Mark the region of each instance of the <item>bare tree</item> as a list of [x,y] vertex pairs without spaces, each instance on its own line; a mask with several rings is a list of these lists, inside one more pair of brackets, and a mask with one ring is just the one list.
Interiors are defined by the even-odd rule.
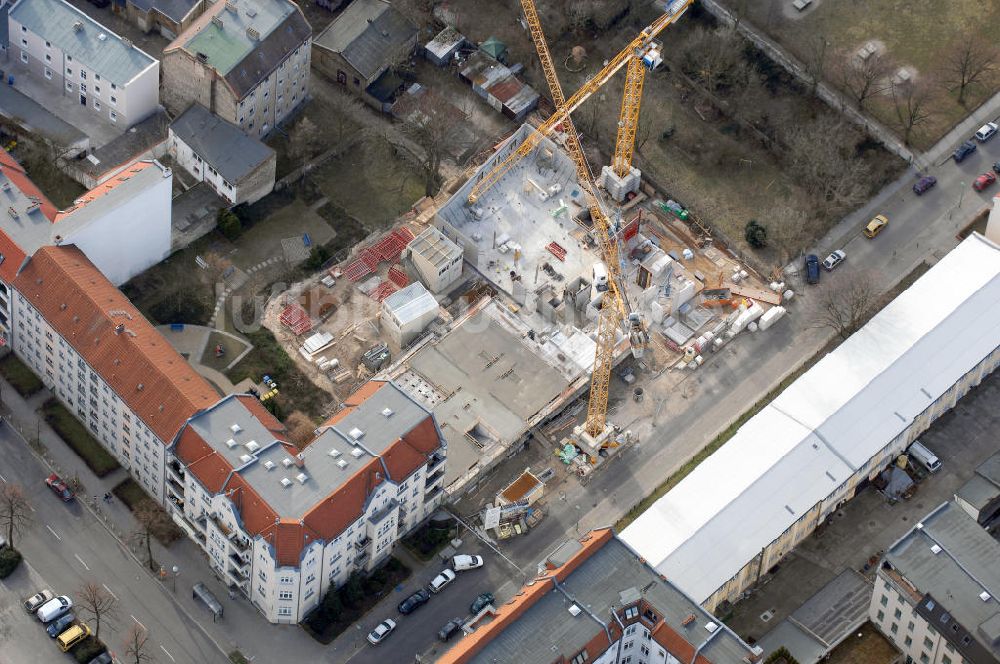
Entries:
[[908,145],[914,130],[925,123],[933,116],[934,105],[932,101],[931,86],[923,82],[899,84],[891,85],[891,94],[897,123],[903,134],[904,144]]
[[102,618],[108,625],[117,614],[118,603],[117,598],[105,589],[102,585],[92,582],[86,582],[77,593],[78,606],[82,612],[89,613],[95,623],[94,638],[99,639]]
[[689,37],[680,51],[681,59],[680,64],[684,73],[701,84],[704,89],[713,94],[724,84],[731,83],[742,61],[744,44],[741,37],[733,30],[722,27],[712,30],[699,28]]
[[315,438],[315,434],[316,424],[305,414],[299,410],[294,410],[285,420],[285,425],[288,432],[289,439],[297,445],[302,446],[311,441]]
[[328,104],[330,112],[326,119],[331,127],[336,145],[341,145],[347,140],[352,138],[359,130],[364,133],[377,123],[358,98],[345,91],[336,90],[324,99]]
[[131,664],[142,664],[155,661],[154,657],[149,651],[149,639],[148,632],[138,624],[133,624],[129,630],[123,642],[125,660]]
[[402,132],[422,149],[421,166],[424,173],[425,194],[430,197],[436,194],[441,184],[441,167],[443,159],[456,148],[459,134],[455,129],[468,119],[459,109],[433,91],[427,91],[421,97],[418,104],[405,120],[402,126]]
[[840,280],[826,285],[821,289],[818,302],[818,310],[815,316],[815,327],[830,327],[843,339],[847,338],[863,325],[872,307],[876,304],[878,293],[876,285],[881,281],[869,271],[842,273]]
[[817,35],[809,42],[805,60],[805,64],[806,72],[810,82],[810,94],[814,95],[820,82],[826,77],[828,66],[830,44],[825,35]]
[[858,137],[853,128],[847,126],[842,119],[831,114],[826,114],[809,123],[793,126],[785,132],[783,137],[786,148],[783,154],[786,165],[795,173],[805,189],[813,195],[816,205],[831,213],[840,212],[859,203],[867,198],[871,183],[871,169],[863,162],[855,158],[853,146],[857,143]]
[[31,508],[23,489],[19,484],[5,483],[0,491],[0,527],[6,531],[6,538],[9,545],[14,547],[14,536],[19,533],[32,522]]
[[320,142],[320,133],[318,128],[308,116],[303,116],[296,125],[289,129],[289,140],[288,149],[289,155],[295,162],[306,162],[321,152],[324,146]]
[[653,124],[652,113],[648,111],[645,113],[640,113],[638,123],[636,127],[635,142],[635,150],[641,153],[643,147],[649,139],[653,131]]
[[887,89],[888,81],[892,66],[888,57],[876,51],[865,58],[852,54],[844,58],[838,72],[840,85],[849,95],[859,109],[864,109],[866,103],[869,99],[882,93]]
[[816,215],[807,213],[785,205],[777,205],[768,215],[767,223],[769,244],[777,249],[779,266],[783,267],[794,257],[801,254],[807,244],[811,241],[818,230],[818,225]]
[[953,91],[958,90],[958,102],[964,105],[967,93],[971,85],[979,83],[988,78],[997,67],[998,55],[998,50],[992,43],[981,37],[963,35],[956,42],[944,65],[949,89]]
[[156,563],[153,558],[151,546],[152,539],[160,532],[174,525],[166,512],[150,499],[145,499],[135,509],[134,514],[139,526],[131,537],[132,541],[142,546],[146,550],[147,563],[151,571],[157,571]]

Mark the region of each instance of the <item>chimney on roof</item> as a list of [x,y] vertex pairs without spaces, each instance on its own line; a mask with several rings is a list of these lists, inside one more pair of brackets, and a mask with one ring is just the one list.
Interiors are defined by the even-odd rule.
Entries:
[[115,326],[114,331],[116,335],[120,335],[125,329],[125,327],[123,323],[119,323],[119,324]]
[[211,22],[220,29],[223,28],[223,22],[221,18],[217,15],[216,15],[211,18]]
[[54,236],[54,241],[56,246],[62,245],[61,244],[64,238],[60,235],[58,234]]
[[259,40],[260,36],[259,31],[252,27],[247,27],[246,33],[249,39],[256,41]]
[[304,468],[304,456],[301,452],[295,455],[294,461],[295,465],[299,468]]
[[73,27],[74,32],[79,32],[83,30],[83,24],[81,21],[78,21],[74,22]]
[[144,388],[144,384],[142,383],[138,383],[137,387],[137,391],[142,391]]

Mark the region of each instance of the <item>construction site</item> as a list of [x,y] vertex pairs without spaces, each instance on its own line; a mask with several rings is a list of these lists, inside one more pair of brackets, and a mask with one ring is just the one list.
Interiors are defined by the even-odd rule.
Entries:
[[[428,206],[391,231],[356,246],[347,259],[271,301],[265,321],[298,364],[321,386],[341,398],[371,377],[388,378],[434,412],[450,447],[445,486],[455,498],[478,484],[497,463],[515,454],[533,434],[543,432],[552,455],[583,481],[637,438],[609,418],[609,404],[654,398],[661,403],[672,398],[675,388],[741,332],[764,332],[786,313],[783,304],[795,295],[783,282],[766,282],[739,261],[678,203],[655,196],[631,161],[639,104],[642,76],[662,63],[654,37],[687,9],[690,0],[675,0],[660,18],[568,101],[554,76],[548,78],[558,111],[537,125],[525,123],[499,145],[448,199]],[[603,168],[598,189],[568,114],[626,65],[628,71],[618,143],[611,165]],[[523,4],[546,73],[552,62],[530,1]],[[646,395],[652,384],[644,376],[656,374],[655,394]]]

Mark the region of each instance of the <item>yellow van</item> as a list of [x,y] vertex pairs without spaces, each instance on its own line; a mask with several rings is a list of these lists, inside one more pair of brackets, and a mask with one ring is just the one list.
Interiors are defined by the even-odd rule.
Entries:
[[58,636],[57,641],[62,652],[66,652],[87,638],[92,633],[88,625],[84,624],[80,625],[78,624],[69,628]]

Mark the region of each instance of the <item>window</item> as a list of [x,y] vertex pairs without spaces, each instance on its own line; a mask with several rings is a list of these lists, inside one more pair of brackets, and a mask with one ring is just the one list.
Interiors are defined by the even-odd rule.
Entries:
[[278,600],[291,600],[293,597],[293,593],[290,591],[279,591],[278,596]]
[[898,633],[898,624],[896,623],[892,623],[890,629],[891,633],[894,634],[894,635]]
[[25,25],[24,27],[22,24],[21,29],[22,33],[27,33],[27,29]]
[[79,73],[81,81],[82,80],[86,80],[87,78],[87,74],[85,70],[81,69]]
[[99,94],[101,93],[101,89],[99,85],[96,85],[95,84],[94,89],[95,94]]
[[46,54],[45,57],[45,61],[47,62],[51,62],[52,60],[51,56],[50,54]]
[[115,111],[111,109],[110,114],[110,119],[113,123],[117,121],[117,115]]
[[926,637],[925,638],[923,642],[924,647],[928,648],[929,649],[933,649],[934,645],[933,641],[930,638]]
[[952,659],[948,656],[943,654],[942,659],[942,664],[952,664]]
[[880,610],[877,613],[877,619],[880,623],[884,620],[885,616],[884,612]]
[[26,52],[22,50],[20,53],[20,58],[22,62],[26,64],[29,61],[28,56]]
[[116,90],[117,88],[116,84],[112,82],[111,84],[111,88],[112,90]]
[[908,636],[904,638],[904,643],[907,648],[908,647],[912,645],[912,638]]
[[625,609],[625,619],[630,620],[636,618],[638,615],[638,606],[632,606]]
[[881,606],[886,607],[887,605],[888,598],[885,594],[880,597],[880,602]]
[[23,46],[27,47],[28,44],[26,39],[22,39],[21,42]]
[[52,73],[50,69],[46,68],[45,67],[44,74],[44,75],[47,80],[51,80],[52,76]]
[[908,625],[907,626],[907,630],[911,632],[915,629],[914,628],[915,625],[913,621],[909,621]]
[[921,663],[924,664],[929,664],[929,658],[927,654],[923,652],[921,652],[919,658]]
[[93,106],[95,110],[100,111],[101,109],[101,105],[99,101],[95,99],[93,102]]
[[898,609],[895,609],[894,614],[895,619],[900,619],[902,614],[900,609],[896,608]]
[[85,94],[87,92],[87,88],[86,84],[82,83],[81,82],[79,86],[80,92],[81,94]]
[[110,97],[110,102],[112,105],[116,105],[117,101],[116,97],[113,95],[111,96]]
[[589,660],[589,654],[585,649],[571,660],[571,664],[582,664]]
[[291,616],[291,607],[279,607],[277,611],[277,615],[282,616]]
[[95,80],[97,81],[101,81],[101,76],[99,74],[95,74]]

